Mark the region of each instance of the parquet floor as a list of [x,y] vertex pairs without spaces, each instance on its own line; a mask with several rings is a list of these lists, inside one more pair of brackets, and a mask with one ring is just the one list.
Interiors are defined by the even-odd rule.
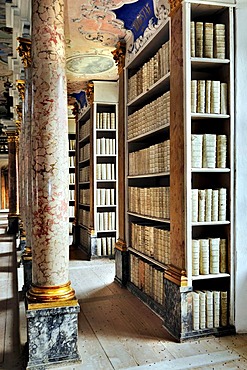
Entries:
[[[63,370],[156,370],[188,369],[199,370],[230,370],[238,369],[247,370],[247,335],[237,335],[218,338],[212,337],[196,341],[177,343],[169,335],[162,326],[162,320],[158,317],[137,298],[128,291],[118,286],[114,281],[114,261],[104,260],[84,261],[77,257],[77,252],[73,252],[70,264],[70,278],[80,304],[78,345],[82,363],[58,369]],[[4,222],[0,216],[0,368],[7,370],[24,369],[23,351],[26,340],[26,329],[24,304],[21,298],[21,289],[23,284],[22,267],[17,268],[18,252],[16,257],[16,247],[12,238],[4,233]]]

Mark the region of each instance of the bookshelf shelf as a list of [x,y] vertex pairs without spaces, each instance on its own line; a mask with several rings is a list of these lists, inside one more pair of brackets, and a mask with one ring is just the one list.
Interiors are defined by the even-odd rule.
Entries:
[[131,176],[130,174],[128,177],[128,179],[138,179],[145,178],[160,177],[169,176],[170,174],[170,172],[163,172],[159,173],[152,173],[148,174],[134,175]]
[[215,279],[224,278],[229,278],[230,276],[230,274],[226,273],[220,273],[218,274],[210,274],[204,275],[192,276],[192,279],[193,281],[200,280],[214,279],[217,278]]
[[231,171],[230,168],[192,168],[191,171],[193,173],[229,173]]
[[191,222],[191,226],[214,226],[229,225],[230,223],[230,221],[212,221],[210,222]]
[[207,119],[216,119],[214,118],[221,119],[226,119],[230,117],[229,115],[225,114],[218,114],[202,113],[191,113],[191,118],[194,119],[198,119],[202,120]]
[[[115,243],[118,233],[117,227],[118,223],[117,189],[118,185],[117,176],[118,172],[117,149],[118,98],[118,86],[117,82],[107,81],[93,81],[93,90],[94,88],[93,100],[89,108],[79,117],[77,130],[79,138],[78,153],[78,208],[78,220],[77,244],[87,255],[88,259],[106,256],[113,258]],[[84,179],[89,181],[80,181],[80,179]],[[115,204],[107,204],[110,202]]]
[[131,212],[128,211],[128,215],[131,216],[132,216],[144,219],[149,220],[155,221],[168,224],[170,223],[170,220],[168,219],[159,218],[155,217],[147,216],[137,213]]
[[150,262],[155,265],[163,269],[167,268],[166,267],[166,265],[161,263],[161,262],[158,261],[153,258],[148,256],[145,254],[140,252],[134,248],[130,247],[128,247],[128,250],[136,255],[140,256],[141,257],[145,260]]

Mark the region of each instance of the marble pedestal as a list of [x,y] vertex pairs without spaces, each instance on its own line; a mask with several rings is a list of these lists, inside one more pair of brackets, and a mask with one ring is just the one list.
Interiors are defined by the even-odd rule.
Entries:
[[129,273],[129,265],[128,260],[129,256],[127,251],[121,251],[116,248],[115,249],[115,281],[121,285],[121,286],[125,286],[127,284]]
[[185,340],[189,335],[192,331],[192,287],[183,287],[179,286],[172,282],[164,278],[164,290],[165,294],[164,301],[164,326],[175,339],[181,342]]
[[24,280],[24,284],[22,289],[25,294],[29,289],[30,289],[32,281],[32,257],[24,254],[22,257],[23,270]]
[[80,309],[78,302],[75,300],[71,302],[61,302],[61,306],[54,307],[54,303],[40,304],[28,304],[26,313],[27,321],[28,353],[28,358],[27,369],[44,370],[52,366],[65,366],[72,363],[76,363],[81,362],[77,347],[78,333],[78,314]]
[[8,231],[7,229],[8,234],[13,234],[13,235],[18,233],[19,229],[19,216],[17,215],[9,215],[8,218]]

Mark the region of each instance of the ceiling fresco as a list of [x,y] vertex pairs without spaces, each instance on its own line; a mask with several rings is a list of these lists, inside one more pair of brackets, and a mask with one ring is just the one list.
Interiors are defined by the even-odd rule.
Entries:
[[[73,105],[76,100],[75,95],[85,91],[89,80],[117,80],[117,67],[112,54],[119,40],[133,40],[129,44],[132,48],[135,41],[137,46],[135,51],[141,46],[145,37],[142,37],[143,28],[138,30],[138,41],[134,38],[135,29],[142,25],[146,33],[151,32],[160,18],[164,17],[164,8],[167,16],[167,6],[168,0],[65,0],[65,31],[67,70],[68,98],[69,104]],[[11,83],[15,89],[15,83],[12,79],[12,73],[8,68],[8,62],[12,61],[12,70],[18,69],[15,64],[23,69],[22,64],[16,51],[16,36],[29,37],[30,28],[31,0],[0,0],[0,119],[6,112],[5,94]],[[150,18],[150,8],[156,16]],[[13,20],[18,19],[17,30]],[[5,25],[13,21],[9,28]],[[143,22],[144,18],[148,23]],[[153,18],[157,19],[154,23]]]

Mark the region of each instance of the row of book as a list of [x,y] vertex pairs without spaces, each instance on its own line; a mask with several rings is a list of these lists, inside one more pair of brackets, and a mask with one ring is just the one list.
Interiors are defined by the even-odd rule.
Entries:
[[129,78],[128,83],[128,101],[132,100],[142,93],[145,92],[153,85],[162,77],[167,74],[170,70],[170,45],[169,41],[162,45],[162,46],[152,58],[147,62],[138,70],[136,74]]
[[69,184],[73,185],[74,183],[75,185],[75,173],[69,173]]
[[110,237],[103,237],[97,238],[97,248],[96,250],[97,256],[110,256],[114,255],[115,246],[116,240],[116,238],[114,237],[108,236]]
[[202,239],[192,239],[192,274],[193,276],[213,274],[226,273],[227,271],[227,248],[226,239],[218,238],[206,238]]
[[75,156],[69,156],[69,167],[75,167]]
[[129,211],[135,213],[145,216],[152,217],[160,219],[169,219],[170,215],[170,187],[151,187],[147,188],[133,187],[128,187],[128,197],[129,201],[128,206]]
[[74,217],[75,213],[75,207],[71,205],[69,207],[69,216],[70,218]]
[[169,124],[170,120],[170,90],[158,98],[154,100],[140,109],[136,111],[132,114],[128,116],[128,138],[129,140],[147,132],[155,130],[164,125]]
[[113,163],[98,163],[96,166],[96,179],[99,180],[115,180],[115,164]]
[[96,141],[96,154],[99,155],[115,155],[116,153],[116,139],[101,137],[103,138],[97,138]]
[[107,129],[105,130],[112,129],[116,129],[116,117],[115,113],[103,112],[97,112],[96,117],[96,129]]
[[220,23],[215,24],[210,22],[192,21],[190,25],[191,33],[191,56],[193,57],[208,58],[212,58],[225,59],[226,51],[225,25],[226,24],[218,24]]
[[192,308],[193,324],[193,330],[216,328],[221,326],[224,327],[228,325],[228,297],[227,291],[219,291],[204,290],[200,291],[196,291],[192,292],[193,302]]
[[192,216],[191,221],[194,222],[209,222],[226,221],[227,192],[227,188],[222,188],[218,189],[191,189],[192,209],[192,213],[191,211]]
[[81,140],[90,135],[90,119],[89,119],[82,125],[81,126],[79,130],[79,139]]
[[90,203],[90,189],[80,189],[79,192],[79,203],[85,205],[89,205]]
[[142,253],[153,258],[158,261],[165,264],[169,264],[170,260],[170,231],[159,227],[160,226],[150,226],[143,224],[131,223],[131,244],[133,248]]
[[164,302],[164,288],[163,275],[163,271],[152,265],[145,262],[141,259],[137,257],[130,253],[130,281],[137,287],[142,291],[153,299],[153,300],[162,305]]
[[69,139],[69,150],[75,150],[76,148],[76,140],[74,139]]
[[79,224],[83,225],[88,228],[90,227],[90,212],[88,211],[83,209],[79,209],[79,219],[78,217]]
[[191,134],[191,164],[192,168],[226,168],[227,150],[227,135],[205,134]]
[[96,215],[96,225],[97,231],[108,231],[115,230],[116,228],[116,213],[114,212],[97,212]]
[[90,159],[90,144],[88,143],[86,144],[82,147],[80,148],[79,153],[79,160],[82,161]]
[[228,87],[227,83],[218,81],[206,80],[191,80],[191,113],[223,114],[227,115],[228,109]]
[[167,140],[161,143],[155,144],[147,148],[139,150],[138,151],[129,153],[129,175],[133,175],[152,174],[166,172],[170,171],[170,140]]
[[90,167],[88,166],[86,167],[80,168],[79,173],[79,182],[88,182],[90,177]]
[[75,199],[75,190],[74,189],[70,189],[69,192],[69,199],[70,201],[74,201]]
[[104,206],[115,205],[115,189],[113,188],[98,188],[100,189],[96,189],[96,204],[99,206]]
[[80,228],[80,244],[85,247],[89,247],[91,243],[91,238],[89,233],[86,229]]

